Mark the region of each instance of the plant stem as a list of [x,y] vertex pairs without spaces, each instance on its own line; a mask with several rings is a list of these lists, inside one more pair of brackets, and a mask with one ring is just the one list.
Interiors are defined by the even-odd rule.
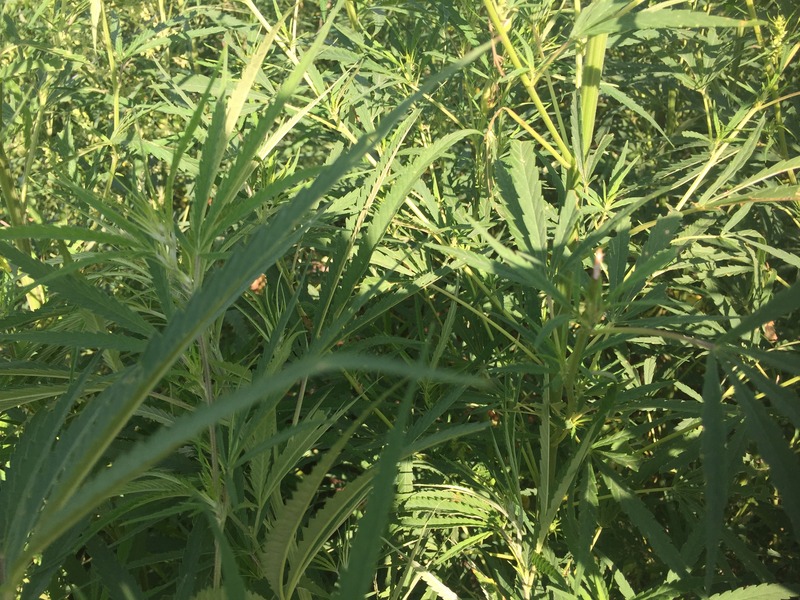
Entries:
[[[220,530],[223,531],[226,518],[224,490],[221,484],[221,479],[215,426],[209,426],[209,448],[211,464],[211,493],[215,508],[215,517]],[[199,349],[201,361],[204,401],[209,405],[213,403],[214,393],[210,365],[210,360],[207,336],[203,334],[200,339]],[[215,543],[213,585],[215,589],[219,588],[221,581],[222,556],[218,539],[215,536]]]
[[608,34],[601,34],[589,38],[586,52],[580,91],[581,97],[581,142],[584,159],[588,156],[591,147],[594,131],[599,93],[599,88],[601,80],[606,46]]
[[570,164],[574,163],[574,159],[569,148],[563,140],[548,113],[535,88],[533,81],[527,73],[527,69],[522,63],[507,34],[508,26],[501,18],[493,0],[484,0],[484,5],[488,12],[490,20],[500,39],[515,69],[522,71],[519,76],[538,112],[559,149],[562,157]]

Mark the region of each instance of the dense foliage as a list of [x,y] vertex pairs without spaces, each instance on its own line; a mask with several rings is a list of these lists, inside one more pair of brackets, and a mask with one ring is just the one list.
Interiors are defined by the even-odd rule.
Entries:
[[795,175],[800,166],[800,16],[793,2],[775,0],[413,1],[55,1],[5,0],[0,29],[0,598],[299,598],[726,598],[789,598],[800,593],[800,190]]

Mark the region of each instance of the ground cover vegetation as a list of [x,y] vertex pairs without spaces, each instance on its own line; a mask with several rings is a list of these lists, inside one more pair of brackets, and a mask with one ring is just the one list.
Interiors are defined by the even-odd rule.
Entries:
[[0,193],[0,598],[526,599],[531,598],[791,598],[800,585],[800,354],[800,246],[798,8],[789,0],[650,0],[218,1],[6,0],[0,12]]

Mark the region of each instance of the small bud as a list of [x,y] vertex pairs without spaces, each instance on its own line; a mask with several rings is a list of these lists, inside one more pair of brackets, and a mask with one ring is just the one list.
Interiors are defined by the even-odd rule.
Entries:
[[594,259],[594,264],[592,278],[596,281],[600,279],[601,272],[603,263],[604,254],[601,248],[597,248],[595,252]]

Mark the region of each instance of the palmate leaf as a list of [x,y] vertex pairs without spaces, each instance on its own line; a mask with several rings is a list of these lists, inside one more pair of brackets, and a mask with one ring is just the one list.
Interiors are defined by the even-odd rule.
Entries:
[[[435,517],[439,515],[456,516],[462,519],[467,518],[471,521],[476,521],[485,527],[491,519],[491,515],[498,512],[498,507],[489,499],[469,489],[455,486],[446,486],[439,488],[425,488],[421,491],[411,492],[403,502],[405,512],[418,512],[429,513]],[[420,519],[416,517],[406,517],[402,518],[404,523]],[[422,522],[427,522],[427,517],[421,517]]]
[[[120,211],[116,210],[113,204],[106,201],[90,190],[83,188],[70,180],[58,179],[57,183],[59,195],[64,201],[75,203],[76,200],[94,210],[102,219],[92,214],[91,216],[93,220],[100,223],[103,228],[113,233],[116,243],[125,248],[133,246],[132,241],[137,241],[139,247],[146,247],[150,241],[145,231],[138,227],[131,228],[128,217]],[[82,236],[68,239],[84,239]],[[83,208],[83,212],[90,213]]]
[[301,530],[298,543],[289,565],[287,590],[291,590],[296,588],[307,572],[314,558],[323,548],[325,543],[352,514],[357,505],[366,497],[376,473],[376,469],[370,469],[348,484],[342,489],[336,491],[332,498],[326,501],[324,506],[316,512]]
[[205,525],[203,515],[194,515],[178,571],[175,579],[176,585],[174,600],[188,600],[194,591],[203,551],[209,547],[208,529]]
[[599,463],[598,467],[606,484],[613,496],[630,518],[632,523],[636,526],[662,561],[673,571],[681,577],[688,577],[688,569],[682,556],[672,543],[669,537],[642,500],[625,485],[618,474],[603,463]]
[[581,587],[582,579],[585,574],[596,575],[598,570],[591,551],[593,538],[596,533],[598,512],[599,507],[596,478],[591,462],[586,462],[584,470],[584,475],[581,479],[578,489],[578,505],[579,513],[577,521],[577,537],[574,541],[576,565],[572,591],[576,597]]
[[132,332],[148,336],[153,333],[154,328],[138,314],[112,296],[105,293],[99,288],[88,283],[81,275],[74,273],[60,275],[58,270],[21,252],[12,246],[0,240],[0,253],[37,281],[48,277],[47,286],[58,293],[74,305],[90,310],[97,315],[107,319]]
[[245,598],[246,594],[246,590],[244,580],[240,572],[232,549],[229,541],[220,527],[217,521],[217,516],[208,505],[206,508],[206,515],[209,521],[211,530],[215,538],[221,559],[223,582],[223,589],[228,598]]
[[[254,158],[267,133],[319,53],[340,7],[338,4],[332,11],[331,16],[319,30],[313,43],[283,83],[273,101],[269,103],[254,130],[248,133],[226,178],[220,185],[218,193],[212,199],[212,186],[228,144],[228,140],[240,115],[246,99],[269,49],[272,45],[280,28],[281,21],[268,33],[248,61],[241,79],[232,93],[230,104],[226,109],[223,99],[219,100],[201,158],[201,168],[191,215],[192,221],[192,230],[197,236],[200,245],[194,251],[206,251],[214,237],[220,233],[214,230],[215,219],[242,187],[255,167]],[[211,226],[204,227],[206,220]]]
[[[11,461],[12,468],[7,470],[5,480],[0,488],[0,529],[2,545],[2,555],[9,557],[17,556],[22,550],[35,524],[40,508],[50,492],[57,466],[51,459],[50,452],[59,431],[79,397],[84,393],[91,372],[88,368],[80,377],[70,384],[61,397],[51,408],[38,411],[25,428],[20,440],[16,443]],[[92,364],[99,362],[96,357]]]
[[741,376],[728,365],[723,362],[723,367],[729,375],[734,385],[736,398],[745,416],[745,426],[756,443],[761,454],[770,468],[770,479],[781,496],[781,505],[792,523],[795,539],[800,541],[800,460],[789,444],[776,420],[770,416],[763,404],[758,401],[742,380]]
[[716,570],[717,556],[728,493],[727,477],[728,473],[725,440],[727,433],[725,423],[725,412],[722,407],[722,391],[716,358],[713,353],[709,353],[706,363],[706,369],[703,390],[703,422],[702,453],[704,464],[703,472],[706,480],[706,510],[705,519],[706,541],[706,576],[705,580],[706,590],[710,590]]
[[81,535],[89,525],[89,518],[78,523],[60,537],[43,552],[39,564],[35,564],[26,574],[27,581],[20,596],[11,596],[22,600],[41,600],[46,591],[52,584],[54,576],[61,571],[64,559],[71,554],[73,554],[81,539]]
[[[593,254],[598,245],[605,244],[611,233],[616,232],[615,236],[612,240],[612,250],[616,253],[609,257],[609,273],[610,281],[617,283],[611,289],[618,287],[624,280],[624,275],[627,270],[627,261],[629,252],[630,230],[630,218],[637,210],[651,201],[652,197],[644,197],[636,200],[619,209],[607,220],[595,230],[588,232],[583,236],[575,247],[570,249],[571,253],[563,262],[560,269],[567,272],[573,269],[582,269],[582,264],[585,258]],[[618,262],[616,273],[612,273],[612,264],[614,260]],[[618,275],[620,279],[614,279],[613,275]]]
[[[324,543],[352,513],[354,508],[366,496],[378,472],[377,467],[367,471],[346,486],[325,503],[324,507],[315,513],[300,533],[300,539],[290,561],[287,589],[291,591],[299,584],[314,557],[322,548]],[[485,527],[488,519],[486,499],[450,492],[452,503],[442,505],[442,494],[431,491],[427,508],[436,511],[437,516],[424,518],[423,526],[436,527],[454,527],[456,520],[462,525]],[[448,428],[441,432],[419,440],[402,450],[402,458],[406,458],[452,438],[466,435],[484,428],[489,424],[468,424]],[[425,493],[411,495],[404,506],[406,510],[426,510],[426,504],[423,500]],[[464,516],[455,516],[456,512],[477,517],[466,521]],[[403,518],[403,524],[413,525],[413,518]],[[453,511],[452,515],[438,516],[438,513]],[[443,490],[445,496],[448,491]]]
[[745,142],[733,155],[732,159],[725,168],[696,201],[699,206],[707,205],[721,187],[728,185],[731,179],[744,168],[755,150],[761,138],[761,134],[765,121],[762,117]]
[[[409,429],[409,440],[414,441],[425,432],[457,401],[461,398],[466,390],[465,386],[458,386],[447,390],[447,393],[430,406],[426,410]],[[451,309],[448,313],[448,318],[454,311]],[[413,452],[420,452],[416,448]]]
[[800,353],[783,351],[766,351],[758,349],[754,347],[742,347],[736,349],[739,354],[749,357],[771,367],[793,375],[800,375]]
[[[363,411],[338,438],[331,448],[327,450],[308,475],[304,476],[289,500],[275,509],[274,524],[272,528],[267,534],[263,544],[261,561],[265,566],[263,574],[280,600],[292,598],[297,581],[290,580],[285,584],[283,579],[291,561],[296,560],[296,537],[307,512],[317,494],[323,480],[333,466],[353,435],[377,404],[373,403],[368,409]],[[299,562],[304,562],[306,557],[300,557]]]
[[603,34],[612,34],[651,29],[670,29],[728,27],[741,27],[753,23],[732,18],[710,15],[705,12],[665,8],[671,2],[665,2],[640,11],[620,10],[631,4],[625,0],[601,0],[593,3],[581,12],[570,35],[574,39]]
[[800,593],[800,585],[788,585],[772,583],[766,583],[757,585],[747,586],[709,596],[707,600],[789,600],[793,598],[797,598]]
[[[283,255],[314,222],[308,216],[309,211],[341,176],[355,166],[374,143],[386,134],[406,111],[410,105],[442,80],[485,51],[482,46],[427,81],[417,93],[408,98],[384,118],[376,131],[360,139],[350,151],[340,156],[322,172],[309,187],[300,191],[292,202],[285,205],[218,269],[192,297],[183,310],[177,311],[163,331],[152,337],[138,364],[124,372],[120,379],[91,402],[72,423],[63,440],[63,455],[67,460],[58,487],[46,506],[42,521],[23,555],[6,557],[13,574],[11,585],[21,577],[32,556],[43,549],[121,484],[138,474],[148,462],[134,457],[119,461],[87,486],[81,487],[91,470],[146,397],[194,339],[246,290],[255,278]],[[145,446],[154,461],[160,452],[164,452],[201,431],[194,427],[200,422],[206,428],[216,421],[193,421],[178,431],[177,426],[158,437],[161,445]],[[313,361],[286,373],[280,385],[292,384],[292,372],[301,377],[331,364]],[[237,397],[239,407],[246,407],[264,394],[250,388]],[[359,368],[371,362],[361,360],[351,366]],[[207,418],[214,413],[199,412]]]
[[339,580],[340,588],[334,596],[335,600],[347,600],[364,597],[367,592],[378,562],[380,550],[383,544],[381,538],[387,526],[392,505],[395,495],[394,485],[398,464],[402,458],[404,441],[411,410],[414,385],[409,385],[408,390],[400,404],[395,422],[387,437],[387,441],[377,465],[377,472],[373,488],[367,501],[364,516],[360,519],[354,537],[347,565]]
[[[5,411],[11,408],[20,406],[41,400],[59,397],[70,389],[70,386],[63,384],[56,384],[52,385],[34,385],[25,387],[13,388],[0,391],[0,411]],[[111,384],[111,380],[99,382],[93,381],[86,385],[82,392],[84,394],[89,394],[101,392],[107,388]]]
[[42,330],[9,334],[0,334],[0,341],[25,342],[53,346],[60,346],[85,349],[93,348],[117,350],[117,351],[138,353],[142,351],[146,344],[146,340],[118,334],[82,331],[52,331]]
[[[259,403],[260,408],[273,409],[283,397],[276,392],[287,388],[297,381],[325,372],[343,370],[365,370],[403,377],[415,378],[419,377],[454,384],[465,384],[465,375],[403,365],[391,360],[354,355],[339,354],[325,358],[308,357],[290,365],[281,372],[264,374],[248,385],[225,397],[218,398],[214,404],[203,405],[177,420],[168,428],[163,428],[139,443],[129,452],[116,460],[111,467],[101,472],[82,487],[60,511],[50,511],[35,532],[26,553],[9,566],[24,568],[30,555],[60,535],[100,502],[123,489],[123,486],[183,444],[223,419]],[[263,449],[282,443],[297,433],[293,428],[274,434],[268,446],[265,440]]]
[[[189,120],[184,129],[183,133],[173,151],[169,161],[167,156],[160,156],[163,161],[171,163],[165,188],[165,207],[172,207],[174,202],[174,184],[180,168],[185,168],[186,160],[185,154],[195,138],[195,133],[202,120],[205,108],[208,103],[216,78],[209,78],[208,84],[201,96]],[[195,175],[200,168],[193,159],[188,161],[194,165]],[[143,144],[146,140],[140,140]]]
[[263,430],[255,447],[244,445],[246,452],[236,463],[241,464],[249,463],[251,474],[249,482],[253,489],[253,494],[260,509],[264,509],[272,496],[278,491],[285,478],[296,466],[304,454],[317,446],[319,440],[341,414],[336,415],[330,419],[325,419],[323,414],[315,413],[307,417],[293,428],[294,433],[285,446],[268,458],[263,453],[275,445],[270,442],[276,431]]
[[71,379],[74,374],[72,370],[68,368],[55,365],[44,364],[34,361],[13,361],[9,362],[0,362],[0,376],[25,377],[54,378],[57,379]]
[[[631,96],[625,93],[617,87],[601,81],[600,86],[600,91],[604,94],[614,99],[637,115],[644,119],[665,138],[666,142],[671,143],[667,135],[651,114],[646,110]],[[633,163],[628,166],[632,167]]]
[[[348,302],[353,295],[353,291],[368,269],[376,249],[385,235],[390,223],[417,182],[433,163],[458,142],[468,136],[478,134],[476,130],[461,130],[445,136],[417,153],[412,162],[406,165],[397,176],[385,197],[378,205],[360,240],[357,253],[349,265],[340,283],[341,287],[339,297],[344,299],[340,304]],[[403,125],[410,128],[412,123],[419,116],[416,112]],[[338,313],[342,311],[343,306],[333,308]]]
[[113,598],[118,598],[122,600],[142,600],[146,597],[135,579],[125,567],[117,558],[115,551],[103,541],[100,535],[91,538],[86,544],[86,549],[91,559],[92,569],[98,576],[100,580],[108,590]]
[[[547,510],[540,513],[539,523],[536,524],[539,529],[537,545],[542,545],[559,510],[562,506],[565,498],[570,498],[574,495],[571,492],[575,478],[583,465],[605,422],[605,417],[615,402],[616,396],[615,388],[604,398],[600,408],[593,417],[593,422],[588,431],[584,434],[580,445],[577,450],[573,452],[572,456],[555,488],[547,505]],[[546,465],[541,464],[541,469],[550,468]],[[543,486],[542,494],[546,491]],[[547,419],[543,418],[543,423]]]
[[796,429],[800,430],[800,400],[797,393],[793,393],[792,389],[788,387],[779,385],[744,363],[734,358],[730,358],[731,363],[736,365],[747,378],[747,380],[761,390],[769,400],[772,406],[779,412],[789,419]]
[[764,251],[771,255],[784,261],[788,264],[800,270],[800,256],[791,253],[775,247],[764,244],[750,238],[749,236],[742,235],[740,236],[736,236],[747,244]]
[[[551,393],[549,376],[545,374],[542,391],[541,423],[539,429],[539,450],[540,454],[539,463],[538,506],[540,518],[550,512],[549,501],[550,503],[552,480],[554,475],[551,468],[552,463],[551,454],[553,447],[551,440]],[[543,539],[543,532],[540,531],[539,540]]]
[[552,207],[544,201],[538,168],[535,158],[533,143],[514,140],[511,144],[511,150],[507,168],[503,164],[498,165],[496,177],[502,194],[498,209],[505,218],[517,246],[544,263],[546,258],[545,253],[548,247],[547,228],[554,215]]
[[552,261],[554,265],[558,265],[562,272],[566,272],[563,266],[563,262],[568,259],[576,230],[577,225],[581,215],[579,208],[580,198],[574,190],[568,190],[564,196],[562,206],[561,206],[556,219],[556,226],[553,233],[552,252]]
[[541,265],[533,259],[518,255],[503,246],[475,223],[473,227],[484,235],[488,244],[499,253],[500,257],[511,264],[491,259],[484,254],[465,249],[433,244],[428,244],[429,247],[460,260],[471,267],[487,274],[493,274],[504,280],[511,281],[530,289],[540,290],[557,299],[559,303],[568,304],[563,294],[558,288],[544,273]]
[[678,213],[672,213],[658,219],[653,227],[629,277],[622,282],[614,291],[615,293],[611,300],[619,300],[624,303],[629,303],[644,287],[649,278],[656,272],[669,264],[678,256],[680,248],[670,245],[679,230],[682,215]]
[[[267,135],[278,116],[292,96],[301,79],[290,75],[278,91],[275,99],[260,118],[255,128],[247,134],[243,143],[238,147],[236,159],[227,177],[221,183],[212,201],[203,224],[202,248],[210,248],[216,236],[223,235],[224,231],[218,224],[218,220],[231,205],[258,165],[257,159],[264,160],[270,153],[311,111],[336,85],[335,83],[301,108],[297,110],[269,136]],[[315,42],[297,66],[305,69],[311,65],[310,61],[320,49],[321,39],[328,30],[324,27],[319,33]],[[234,93],[240,91],[238,86]],[[272,31],[277,31],[277,25]]]
[[73,226],[37,224],[29,224],[22,227],[14,227],[0,228],[0,239],[12,240],[30,238],[44,240],[71,240],[92,241],[104,244],[128,245],[131,239],[119,234]]
[[781,291],[751,314],[745,317],[734,327],[718,338],[717,343],[728,343],[772,320],[800,309],[800,281],[786,289]]
[[460,425],[449,426],[439,431],[418,439],[409,444],[407,452],[413,454],[413,453],[422,452],[451,440],[459,438],[466,437],[489,428],[491,425],[490,421],[482,423],[471,423]]
[[[728,190],[732,195],[721,194],[719,199],[711,201],[704,208],[715,208],[745,203],[795,202],[800,201],[800,185],[775,185],[773,186],[756,189],[745,193],[739,193],[733,194],[733,190]],[[792,162],[794,168],[800,167],[800,159],[798,159],[795,166]],[[765,176],[772,176],[772,172]]]
[[211,189],[218,173],[228,145],[225,127],[226,104],[224,95],[217,100],[213,114],[211,125],[207,133],[200,161],[198,174],[195,184],[195,196],[191,208],[190,217],[191,227],[190,231],[195,232],[201,231],[201,222],[211,197]]
[[[419,117],[421,111],[415,108],[398,126],[390,137],[385,142],[383,153],[371,175],[353,196],[346,211],[358,215],[353,225],[346,242],[342,238],[343,249],[337,253],[340,257],[330,270],[322,288],[320,299],[321,310],[317,313],[315,337],[321,337],[320,332],[325,324],[328,310],[332,309],[335,316],[341,314],[357,295],[353,292],[369,266],[374,248],[356,248],[356,241],[359,236],[365,237],[362,232],[366,218],[381,188],[390,176],[390,168],[410,130]],[[336,298],[342,299],[335,303]]]

